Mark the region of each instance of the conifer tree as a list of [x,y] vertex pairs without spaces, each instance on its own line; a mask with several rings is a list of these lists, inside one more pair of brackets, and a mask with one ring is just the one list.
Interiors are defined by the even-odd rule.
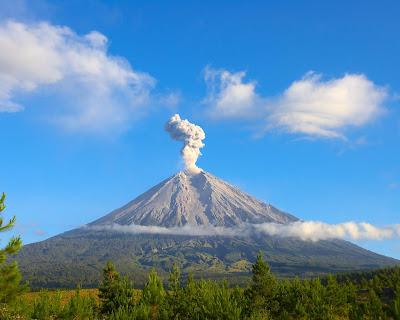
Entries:
[[115,272],[115,267],[110,260],[107,263],[107,268],[102,267],[103,273],[103,283],[99,287],[99,298],[102,300],[101,313],[106,314],[110,314],[120,308],[128,309],[134,307],[134,291],[133,286],[131,281],[130,283],[127,276],[122,280],[119,273]]
[[[20,236],[16,237],[12,237],[6,246],[6,247],[0,250],[0,304],[5,303],[9,305],[13,305],[19,296],[27,292],[28,290],[28,282],[24,285],[19,285],[21,280],[21,276],[17,266],[17,262],[7,265],[6,262],[7,255],[14,255],[20,250],[22,243]],[[1,212],[5,209],[4,201],[6,196],[4,191],[0,199],[0,232],[7,231],[12,229],[16,220],[16,215],[7,223],[3,225],[4,221],[1,216]]]
[[364,313],[371,319],[380,319],[385,318],[385,315],[383,311],[383,305],[381,300],[378,295],[377,295],[373,289],[371,289],[369,293],[369,297],[368,302],[364,304]]
[[336,279],[330,274],[327,277],[327,281],[325,297],[325,303],[328,307],[330,314],[334,314],[344,316],[345,314],[345,310],[347,306],[347,295],[342,285],[339,285]]
[[400,287],[397,287],[395,294],[395,297],[391,304],[391,309],[393,317],[396,320],[400,320]]
[[310,300],[309,300],[307,313],[312,319],[316,319],[321,320],[329,319],[328,310],[328,306],[324,303],[325,299],[326,289],[321,283],[320,279],[318,277],[311,280]]
[[145,303],[151,307],[151,313],[152,319],[156,319],[157,310],[164,300],[165,292],[163,287],[162,280],[158,277],[156,272],[154,268],[153,268],[149,276],[149,280],[143,290],[143,294],[142,298]]
[[242,319],[242,309],[237,302],[233,293],[230,289],[229,284],[224,277],[221,288],[215,283],[214,290],[214,297],[212,305],[212,314],[214,319],[227,319],[238,320]]
[[93,319],[95,316],[96,300],[92,295],[86,296],[81,294],[81,288],[79,284],[75,291],[75,295],[72,295],[64,307],[61,314],[62,318],[69,319]]
[[171,268],[170,273],[170,278],[169,287],[170,291],[167,297],[167,302],[172,314],[178,314],[180,310],[179,311],[181,304],[181,285],[179,280],[180,276],[180,271],[178,266],[174,262],[174,266]]
[[177,266],[175,262],[174,265],[171,269],[170,272],[170,279],[169,288],[174,297],[178,297],[180,290],[180,280],[179,282],[180,275],[180,271],[178,266]]
[[181,314],[182,319],[191,319],[194,317],[195,293],[196,289],[195,286],[194,275],[192,271],[188,274],[187,284],[183,289],[182,295],[182,299],[180,300],[181,308],[180,312]]
[[253,275],[252,278],[253,282],[248,295],[249,295],[251,302],[253,310],[258,311],[264,311],[272,314],[276,312],[279,308],[279,304],[277,300],[278,288],[278,283],[276,279],[273,274],[271,274],[269,265],[263,260],[262,256],[262,252],[260,251],[257,257],[257,261],[252,265],[252,271]]

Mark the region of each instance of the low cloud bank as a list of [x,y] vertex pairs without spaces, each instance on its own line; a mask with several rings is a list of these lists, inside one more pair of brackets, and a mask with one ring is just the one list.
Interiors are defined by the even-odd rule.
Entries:
[[170,235],[193,236],[222,236],[249,237],[250,235],[261,236],[266,235],[280,237],[290,237],[313,241],[332,239],[339,238],[353,240],[375,240],[400,239],[400,224],[377,227],[365,222],[358,223],[352,222],[348,222],[336,224],[328,224],[317,221],[299,221],[286,225],[275,223],[251,224],[243,224],[239,226],[230,228],[226,227],[206,226],[193,226],[173,227],[169,228],[156,226],[126,225],[120,225],[116,224],[100,226],[83,226],[88,229],[99,231],[111,231],[135,234],[157,234]]
[[91,230],[102,231],[111,231],[127,233],[138,234],[151,234],[174,235],[179,235],[186,236],[184,235],[197,236],[238,236],[242,230],[242,232],[247,232],[246,227],[249,225],[244,225],[241,227],[232,228],[209,226],[192,226],[186,225],[182,227],[173,227],[169,228],[156,226],[144,226],[132,224],[131,225],[127,225],[111,224],[113,225],[93,226],[94,227],[88,226],[83,227]]
[[377,227],[365,222],[358,223],[352,222],[346,222],[332,225],[317,221],[307,221],[303,222],[296,222],[288,225],[284,225],[273,223],[266,223],[253,226],[258,232],[273,236],[286,237],[297,237],[303,240],[310,240],[314,241],[338,238],[357,240],[380,240],[400,238],[400,224],[390,225],[381,227]]

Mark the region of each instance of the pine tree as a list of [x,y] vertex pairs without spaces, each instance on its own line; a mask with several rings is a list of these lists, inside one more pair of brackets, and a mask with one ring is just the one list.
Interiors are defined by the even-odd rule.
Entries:
[[174,265],[171,269],[170,272],[170,279],[169,288],[171,292],[174,297],[178,297],[180,290],[180,280],[179,282],[180,275],[180,271],[178,266],[177,266],[175,262]]
[[400,287],[397,287],[395,294],[395,298],[393,300],[391,304],[391,311],[394,319],[396,320],[400,320]]
[[167,303],[169,307],[170,311],[170,315],[171,314],[175,315],[180,313],[181,303],[182,299],[181,294],[182,296],[181,285],[179,280],[180,276],[180,271],[178,266],[174,262],[174,266],[171,268],[170,273],[170,278],[169,287],[170,291],[168,295],[167,296]]
[[381,319],[385,318],[385,315],[383,311],[383,305],[381,300],[378,295],[377,295],[373,289],[371,289],[369,293],[369,297],[368,302],[364,304],[364,309],[365,309],[364,313],[371,319]]
[[[24,285],[19,285],[21,278],[20,271],[19,273],[17,262],[7,265],[6,262],[7,255],[14,255],[20,250],[22,243],[20,236],[16,237],[12,237],[8,243],[5,248],[0,250],[0,304],[5,303],[9,305],[13,305],[16,301],[18,297],[28,291],[28,282]],[[16,218],[15,216],[7,223],[3,225],[4,219],[0,216],[0,232],[7,231],[13,228]],[[4,192],[0,200],[0,214],[5,208],[4,201],[6,196]]]
[[242,319],[242,308],[238,304],[234,294],[230,289],[229,285],[226,279],[224,277],[221,288],[215,283],[214,290],[214,298],[212,301],[212,313],[214,319],[227,319],[238,320]]
[[158,308],[162,303],[164,299],[165,293],[161,279],[157,275],[155,269],[153,268],[149,276],[149,280],[143,290],[143,294],[142,298],[145,303],[151,307],[151,313],[152,319],[156,319],[157,311]]
[[325,303],[328,307],[330,315],[339,315],[344,316],[346,312],[347,308],[347,295],[343,286],[338,284],[337,280],[330,274],[327,277],[327,282],[325,298]]
[[279,304],[277,300],[278,290],[278,283],[274,276],[270,272],[270,268],[268,264],[263,260],[262,256],[262,252],[260,251],[257,257],[257,261],[252,265],[252,271],[253,275],[252,277],[253,283],[250,289],[249,295],[251,302],[253,310],[267,312],[272,314],[276,312],[279,308]]
[[64,307],[62,313],[62,318],[67,319],[93,319],[95,314],[96,302],[95,298],[91,295],[87,296],[81,294],[81,288],[79,284],[75,291],[75,295],[71,296],[67,303]]
[[307,298],[305,292],[304,286],[303,285],[297,276],[296,276],[291,286],[290,294],[290,300],[291,304],[289,310],[294,317],[297,318],[301,317],[305,317],[306,314],[305,305]]
[[133,286],[131,281],[130,283],[127,276],[122,280],[119,273],[115,272],[115,267],[110,260],[107,263],[107,268],[102,267],[103,273],[103,284],[99,286],[99,297],[102,302],[101,309],[101,313],[106,314],[110,314],[115,311],[121,308],[129,309],[134,307],[134,291]]
[[312,319],[321,320],[329,319],[328,310],[328,305],[324,304],[325,299],[326,289],[321,283],[320,278],[315,278],[311,280],[311,289],[310,294],[311,294],[307,312]]
[[194,275],[192,271],[188,274],[187,284],[183,289],[182,295],[180,301],[181,306],[180,307],[180,315],[182,319],[190,319],[194,318],[196,313],[195,310],[195,303],[196,305],[195,296],[196,290],[195,286]]

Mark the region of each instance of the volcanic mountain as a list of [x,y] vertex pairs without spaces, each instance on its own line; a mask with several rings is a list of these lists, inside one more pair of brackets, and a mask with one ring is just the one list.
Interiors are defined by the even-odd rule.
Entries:
[[236,226],[241,223],[256,223],[273,222],[285,224],[299,220],[295,217],[257,199],[209,173],[203,171],[193,176],[188,176],[183,172],[179,172],[146,192],[124,206],[89,224],[89,226],[117,224],[123,225],[132,224],[169,227],[182,226],[188,224],[192,226],[209,225],[231,227]]
[[333,272],[342,272],[400,264],[400,261],[371,252],[346,241],[340,240],[303,241],[296,238],[280,238],[257,234],[250,236],[215,235],[197,236],[186,233],[181,235],[146,231],[129,232],[130,228],[118,228],[122,226],[145,226],[157,228],[176,228],[188,226],[192,228],[213,227],[236,228],[246,224],[274,223],[285,224],[298,221],[299,219],[257,199],[209,173],[203,171],[194,175],[187,175],[183,172],[179,172],[149,190],[122,207],[95,221],[84,227],[69,231],[41,242],[30,244],[23,247],[18,255],[19,267],[24,278],[30,281],[33,286],[62,287],[72,287],[79,283],[88,286],[96,286],[101,275],[101,267],[110,259],[123,274],[127,274],[136,282],[143,283],[150,269],[154,266],[161,276],[166,277],[169,269],[174,263],[178,264],[183,275],[191,272],[209,278],[218,278],[225,277],[232,282],[244,285],[250,275],[251,265],[260,249],[275,274],[289,276],[313,276]]

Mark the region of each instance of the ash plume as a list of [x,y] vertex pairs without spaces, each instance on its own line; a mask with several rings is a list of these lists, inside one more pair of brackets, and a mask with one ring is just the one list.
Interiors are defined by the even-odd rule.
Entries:
[[184,162],[185,168],[185,173],[192,175],[201,172],[201,169],[196,166],[196,162],[200,154],[201,156],[200,148],[204,147],[204,143],[202,141],[205,137],[205,133],[201,127],[189,122],[188,120],[182,120],[179,115],[180,114],[176,114],[166,122],[164,126],[165,131],[169,133],[171,139],[178,141],[182,141],[184,145],[180,151],[182,157]]

